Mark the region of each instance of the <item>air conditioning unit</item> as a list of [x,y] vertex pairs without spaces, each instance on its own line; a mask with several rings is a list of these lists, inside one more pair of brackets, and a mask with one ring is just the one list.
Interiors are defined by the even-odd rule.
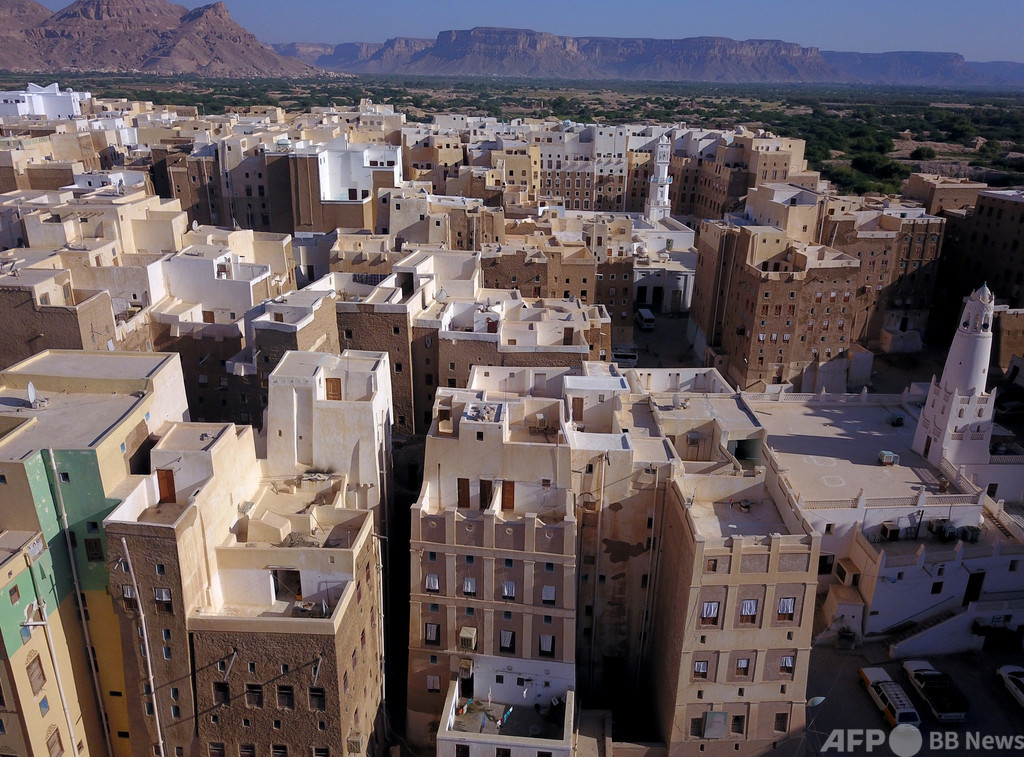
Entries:
[[901,529],[895,522],[889,521],[881,523],[880,534],[883,541],[898,541],[900,537]]
[[851,587],[857,587],[859,583],[860,572],[852,562],[847,558],[841,558],[836,564],[835,573],[837,577],[844,586]]
[[363,734],[359,732],[352,732],[346,739],[346,753],[351,754],[363,754],[365,747],[365,738]]
[[459,645],[460,649],[470,651],[475,651],[477,642],[477,629],[474,627],[462,627],[459,636]]

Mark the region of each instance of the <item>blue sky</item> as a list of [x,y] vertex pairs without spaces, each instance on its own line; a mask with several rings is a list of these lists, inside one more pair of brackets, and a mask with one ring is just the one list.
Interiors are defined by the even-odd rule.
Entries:
[[[970,61],[1009,60],[1024,62],[1024,0],[745,0],[518,0],[502,2],[498,0],[380,0],[374,2],[343,0],[224,0],[234,19],[266,42],[308,41],[317,42],[381,41],[396,36],[433,38],[440,30],[490,26],[529,28],[564,35],[678,38],[704,35],[748,39],[779,39],[829,50],[872,52],[915,50],[960,52]],[[41,0],[53,10],[67,6],[71,0]],[[191,8],[206,4],[202,0],[182,0],[181,4]]]

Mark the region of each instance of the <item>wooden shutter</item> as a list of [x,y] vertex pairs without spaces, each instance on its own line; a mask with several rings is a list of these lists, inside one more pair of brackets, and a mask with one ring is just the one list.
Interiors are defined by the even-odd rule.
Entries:
[[46,677],[42,665],[40,657],[36,656],[30,660],[27,666],[27,672],[32,690],[34,695],[37,695],[43,687],[46,681]]

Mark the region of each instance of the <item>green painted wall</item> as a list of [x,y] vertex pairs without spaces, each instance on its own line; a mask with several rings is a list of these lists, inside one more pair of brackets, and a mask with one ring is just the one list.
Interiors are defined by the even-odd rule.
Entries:
[[[2,639],[5,657],[10,657],[24,645],[21,623],[27,619],[27,612],[29,605],[38,599],[29,570],[24,570],[0,588],[0,635]],[[41,598],[46,602],[46,610],[48,618],[57,612],[59,606],[57,573],[51,553],[44,549],[30,568],[35,574]],[[17,588],[18,602],[12,602],[11,591]],[[20,555],[13,558],[20,563],[23,559]]]
[[[107,498],[104,492],[96,455],[93,450],[54,450],[54,456],[58,474],[67,474],[68,481],[52,480],[52,471],[48,471],[51,486],[60,487],[69,527],[75,534],[77,541],[75,556],[81,590],[105,590],[109,583],[106,561],[106,541],[102,526],[104,519],[121,501]],[[89,560],[87,556],[86,539],[99,539],[103,547],[104,560]],[[53,552],[66,555],[65,538],[57,533],[48,543]],[[70,569],[67,576],[70,582]]]

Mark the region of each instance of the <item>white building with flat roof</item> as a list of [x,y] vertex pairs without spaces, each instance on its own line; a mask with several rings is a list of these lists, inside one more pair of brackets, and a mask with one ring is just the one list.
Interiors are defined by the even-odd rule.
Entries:
[[30,82],[25,90],[0,92],[0,117],[40,116],[49,119],[69,119],[81,115],[81,104],[93,98],[90,92],[78,92],[68,88],[62,91],[57,83],[42,87]]

